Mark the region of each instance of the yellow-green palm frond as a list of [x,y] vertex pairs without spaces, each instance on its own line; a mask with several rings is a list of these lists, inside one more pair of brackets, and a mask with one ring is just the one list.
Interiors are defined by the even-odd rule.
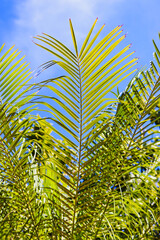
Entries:
[[[93,131],[93,127],[97,120],[94,120],[97,115],[108,106],[117,101],[112,98],[106,98],[106,95],[116,86],[127,77],[135,71],[134,67],[137,62],[137,58],[130,59],[130,56],[135,52],[127,53],[130,48],[130,44],[115,53],[114,52],[126,35],[122,35],[121,26],[118,26],[97,43],[96,40],[100,34],[104,26],[90,39],[93,30],[97,20],[94,23],[79,51],[71,20],[70,21],[70,27],[75,53],[53,37],[47,34],[40,36],[36,36],[36,44],[51,53],[56,59],[47,63],[42,67],[47,68],[53,65],[57,64],[67,73],[62,76],[41,82],[37,87],[45,87],[48,93],[45,99],[51,99],[48,104],[43,98],[44,96],[39,95],[42,99],[36,102],[43,104],[47,107],[46,113],[48,113],[47,117],[54,121],[50,128],[53,132],[52,153],[55,157],[52,157],[54,164],[54,169],[50,169],[48,178],[55,183],[59,189],[54,192],[55,204],[60,212],[58,223],[61,224],[60,233],[66,239],[75,238],[85,225],[79,224],[79,210],[82,210],[82,203],[84,197],[82,193],[84,187],[81,181],[86,171],[85,165],[90,165],[95,161],[91,157],[94,151],[93,149],[87,149],[87,145],[97,136],[97,132]],[[108,124],[113,115],[105,113],[107,119],[105,124]],[[59,181],[54,179],[55,169],[62,174],[57,177]],[[101,128],[98,129],[99,133],[106,127],[102,124]],[[96,147],[103,145],[103,140]],[[100,116],[100,120],[105,116]],[[57,137],[53,137],[55,133]]]
[[1,239],[24,238],[40,239],[40,235],[42,235],[42,231],[39,231],[37,225],[43,214],[43,207],[41,203],[36,201],[37,195],[36,191],[34,189],[33,179],[31,165],[33,147],[32,146],[32,141],[27,140],[28,133],[33,131],[34,120],[31,114],[34,108],[29,102],[33,96],[28,94],[28,92],[31,88],[31,86],[27,86],[30,79],[32,78],[31,71],[28,67],[28,64],[24,61],[24,57],[19,57],[20,52],[13,47],[6,51],[4,45],[0,49],[0,227],[1,225],[0,236]]

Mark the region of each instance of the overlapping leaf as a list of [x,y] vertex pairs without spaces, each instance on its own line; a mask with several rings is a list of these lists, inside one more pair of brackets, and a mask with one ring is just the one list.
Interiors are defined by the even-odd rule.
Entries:
[[44,234],[37,224],[42,220],[44,210],[42,204],[38,201],[36,201],[37,193],[34,188],[32,169],[31,163],[33,159],[32,152],[34,148],[32,141],[26,141],[27,137],[33,130],[34,122],[31,115],[31,111],[33,110],[33,105],[27,105],[33,96],[27,93],[31,88],[31,86],[26,87],[28,82],[31,78],[31,73],[27,63],[23,61],[24,57],[20,58],[17,56],[21,53],[12,48],[5,52],[4,45],[0,49],[0,227],[0,239],[14,239],[12,238],[20,239],[24,238],[33,239],[40,239]]
[[[115,117],[113,117],[107,127],[103,131],[100,136],[97,136],[86,148],[92,152],[92,155],[88,155],[88,161],[83,164],[85,171],[82,176],[83,183],[81,185],[83,189],[81,194],[83,197],[82,205],[84,210],[81,214],[80,223],[83,227],[87,226],[87,230],[93,228],[90,234],[86,235],[84,230],[84,236],[91,239],[96,239],[96,237],[118,239],[132,239],[136,237],[144,239],[148,238],[153,239],[158,235],[159,218],[156,211],[152,206],[156,206],[157,211],[159,208],[159,203],[158,198],[159,194],[159,190],[156,186],[158,182],[156,175],[151,169],[155,171],[159,164],[159,132],[158,128],[159,124],[159,108],[160,80],[158,71],[154,63],[151,61],[151,68],[147,72],[142,72],[132,80],[127,89],[119,98],[119,102],[118,106],[112,106],[105,112],[115,111]],[[97,132],[102,123],[100,121],[92,131]],[[97,149],[97,147],[103,140],[103,145]],[[94,210],[91,216],[89,215],[93,208]],[[106,118],[102,121],[105,125]],[[150,176],[155,175],[153,179]],[[156,179],[156,183],[152,180]],[[105,114],[101,113],[102,117]]]

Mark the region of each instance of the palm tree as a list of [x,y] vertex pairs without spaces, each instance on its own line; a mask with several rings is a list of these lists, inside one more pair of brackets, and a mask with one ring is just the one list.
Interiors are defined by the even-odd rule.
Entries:
[[[18,66],[20,60],[13,64],[13,55],[8,52],[2,55],[1,63],[1,94],[2,98],[1,133],[1,186],[0,199],[1,223],[2,229],[0,235],[2,239],[91,239],[158,239],[159,233],[159,192],[157,186],[156,168],[159,160],[159,142],[157,138],[158,130],[157,126],[159,118],[157,107],[159,103],[159,73],[157,69],[160,65],[160,53],[154,41],[156,51],[155,56],[158,67],[152,62],[149,71],[139,73],[130,83],[124,93],[116,98],[105,98],[122,81],[134,72],[137,58],[129,59],[134,52],[126,54],[130,47],[129,45],[115,53],[116,48],[126,36],[122,34],[121,25],[117,27],[96,44],[96,40],[104,26],[90,39],[93,30],[96,24],[96,19],[80,50],[78,48],[71,20],[70,25],[75,52],[70,51],[64,44],[47,34],[35,37],[37,45],[50,52],[56,59],[48,62],[42,66],[42,70],[52,66],[59,65],[67,74],[47,80],[35,85],[30,85],[18,95],[17,94],[22,87],[21,83],[26,86],[23,77],[28,72],[23,69],[23,65]],[[40,104],[46,113],[46,118],[34,117],[32,111],[35,104]],[[47,90],[47,94],[33,93],[36,88]],[[31,88],[33,94],[26,95]],[[2,67],[5,66],[5,74]],[[8,58],[4,60],[8,54]]]

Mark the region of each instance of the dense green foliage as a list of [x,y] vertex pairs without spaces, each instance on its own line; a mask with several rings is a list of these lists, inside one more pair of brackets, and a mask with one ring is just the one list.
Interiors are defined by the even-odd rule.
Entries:
[[[90,39],[97,20],[93,24],[79,52],[71,20],[70,25],[74,49],[74,53],[56,39],[46,34],[35,37],[35,44],[50,52],[55,59],[42,65],[42,70],[59,65],[66,74],[35,84],[27,84],[32,77],[28,64],[19,58],[17,50],[10,49],[5,52],[4,45],[0,49],[0,141],[0,239],[37,239],[74,240],[145,239],[160,239],[160,207],[159,174],[158,168],[160,151],[159,147],[160,101],[159,103],[160,77],[159,73],[160,65],[160,52],[154,41],[155,51],[154,55],[155,59],[148,70],[138,72],[129,83],[125,91],[113,98],[109,98],[112,92],[125,78],[129,79],[132,73],[136,71],[137,58],[131,58],[130,45],[116,52],[117,47],[126,36],[122,34],[121,25],[117,27],[102,39],[96,42],[104,26]],[[42,118],[36,113],[41,111],[47,116]]]

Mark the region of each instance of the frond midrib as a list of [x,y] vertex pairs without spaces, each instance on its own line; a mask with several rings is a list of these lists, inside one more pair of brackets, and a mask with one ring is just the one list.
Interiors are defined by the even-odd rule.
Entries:
[[78,71],[79,79],[79,141],[78,158],[77,175],[76,193],[75,194],[74,211],[73,216],[72,233],[72,237],[73,239],[75,224],[76,218],[76,214],[78,199],[79,186],[80,178],[80,170],[81,162],[82,148],[83,130],[83,121],[82,119],[83,115],[82,111],[83,107],[82,100],[82,79],[81,74],[80,61],[78,55],[77,58]]

